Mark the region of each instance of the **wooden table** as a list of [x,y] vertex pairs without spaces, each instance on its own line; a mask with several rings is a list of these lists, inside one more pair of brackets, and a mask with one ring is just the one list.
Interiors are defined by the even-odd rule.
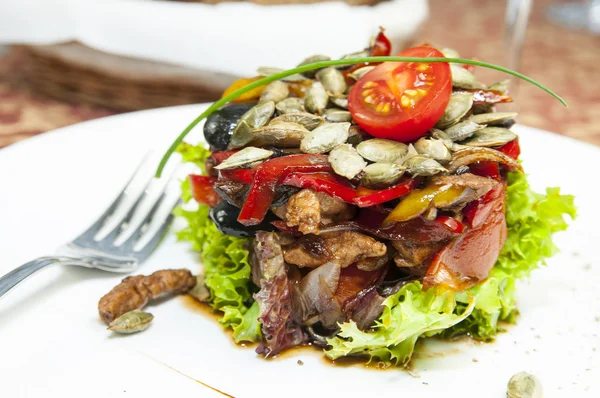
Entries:
[[[556,26],[547,21],[544,15],[545,9],[552,1],[548,0],[536,0],[527,33],[523,56],[522,72],[548,86],[564,97],[570,108],[565,108],[557,101],[545,93],[528,84],[521,84],[518,91],[513,96],[520,112],[520,123],[552,131],[585,141],[600,145],[600,37]],[[471,57],[500,64],[504,64],[503,47],[505,0],[430,0],[431,16],[417,35],[419,41],[426,41],[440,47],[451,47],[459,51],[463,57]],[[9,54],[0,57],[0,147],[4,146],[46,131],[71,124],[112,114],[118,111],[83,105],[69,104],[37,96],[13,84],[23,61]],[[482,81],[489,83],[504,78],[501,74],[480,68],[476,72]]]

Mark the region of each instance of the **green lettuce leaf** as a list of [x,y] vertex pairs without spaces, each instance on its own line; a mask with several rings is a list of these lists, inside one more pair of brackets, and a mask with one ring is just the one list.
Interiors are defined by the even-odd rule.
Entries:
[[552,235],[567,228],[564,214],[574,218],[576,214],[573,196],[561,195],[558,188],[548,188],[545,195],[533,192],[524,174],[509,172],[508,181],[506,211],[508,238],[496,264],[485,282],[464,292],[436,292],[436,288],[423,291],[418,281],[407,285],[397,293],[386,299],[384,312],[371,331],[360,331],[353,322],[343,324],[338,335],[328,340],[331,347],[325,354],[332,359],[347,355],[365,355],[388,364],[392,363],[405,365],[409,362],[417,339],[441,333],[442,337],[450,338],[465,334],[477,339],[488,341],[494,339],[499,330],[498,321],[514,322],[517,313],[515,295],[515,285],[518,278],[525,277],[558,250],[552,241]]
[[461,314],[455,313],[456,305],[454,292],[450,291],[438,292],[433,288],[423,292],[421,283],[416,281],[402,287],[400,291],[385,299],[383,313],[371,332],[361,332],[353,321],[341,325],[341,331],[327,342],[333,347],[326,351],[326,355],[332,359],[350,355],[367,355],[383,362],[406,365],[410,360],[417,339],[421,336],[432,336],[456,324],[470,315],[476,301],[472,300]]
[[556,232],[566,230],[568,225],[564,218],[565,213],[569,215],[573,220],[576,216],[576,208],[574,204],[574,197],[570,195],[560,195],[560,188],[546,188],[546,196],[532,191],[525,175],[520,173],[509,173],[508,179],[506,215],[508,230],[508,236],[496,266],[515,278],[527,277],[532,270],[545,263],[546,259],[554,255],[558,250],[552,240],[552,235]]
[[[228,236],[219,231],[209,217],[209,206],[200,205],[196,210],[187,210],[182,207],[175,208],[174,214],[185,219],[187,223],[186,227],[176,233],[179,240],[190,242],[194,250],[199,252],[203,263],[205,278],[205,283],[211,293],[208,302],[214,310],[223,312],[220,323],[233,329],[233,336],[236,342],[247,341],[253,342],[260,340],[260,324],[258,320],[258,305],[251,299],[254,287],[251,281],[251,268],[249,262],[249,252],[247,248],[250,243],[249,239],[245,239]],[[211,153],[202,147],[182,144],[178,151],[182,154],[184,161],[193,162],[203,169],[205,159]],[[185,202],[192,198],[189,182],[186,178],[182,183],[182,197]]]

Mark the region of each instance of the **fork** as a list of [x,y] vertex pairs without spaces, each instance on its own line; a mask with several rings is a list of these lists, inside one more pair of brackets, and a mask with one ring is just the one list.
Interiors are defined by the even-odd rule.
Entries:
[[[76,238],[62,246],[59,250],[68,254],[41,257],[24,264],[0,278],[0,297],[29,276],[49,265],[55,264],[72,265],[119,273],[129,273],[136,269],[152,252],[157,247],[168,228],[173,218],[172,210],[179,203],[179,199],[168,204],[169,212],[164,218],[159,217],[159,210],[164,203],[168,203],[167,187],[174,178],[175,172],[165,179],[167,181],[157,193],[158,197],[146,213],[139,213],[143,218],[134,228],[131,224],[135,215],[141,210],[141,205],[144,201],[149,200],[151,187],[159,182],[154,177],[146,181],[143,191],[135,196],[131,193],[133,181],[141,174],[143,160],[117,197],[103,214],[86,230]],[[124,216],[117,219],[116,211],[130,199],[134,201]],[[116,220],[116,224],[102,239],[95,239],[101,230]],[[154,234],[150,236],[148,230],[152,224],[159,224],[158,228]],[[150,239],[139,249],[138,243],[148,238]],[[119,237],[129,235],[122,243],[118,243]]]

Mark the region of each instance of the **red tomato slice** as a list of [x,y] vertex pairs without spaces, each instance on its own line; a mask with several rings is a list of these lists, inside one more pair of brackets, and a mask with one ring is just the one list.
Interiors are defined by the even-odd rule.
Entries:
[[[441,117],[448,103],[452,89],[450,68],[448,63],[384,62],[360,79],[352,88],[349,95],[348,104],[349,109],[357,123],[370,134],[376,137],[406,142],[416,139],[425,134]],[[398,56],[442,58],[442,53],[431,47],[415,47],[401,52]]]

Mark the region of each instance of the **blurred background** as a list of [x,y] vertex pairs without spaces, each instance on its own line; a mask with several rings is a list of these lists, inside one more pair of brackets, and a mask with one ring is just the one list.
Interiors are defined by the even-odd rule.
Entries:
[[[335,58],[364,48],[382,25],[392,41],[394,53],[415,44],[429,43],[435,46],[453,48],[466,58],[474,58],[514,68],[550,87],[569,102],[568,110],[548,95],[528,84],[513,86],[511,92],[522,123],[600,145],[600,0],[347,0],[341,1],[281,0],[224,1],[220,0],[4,0],[0,5],[0,148],[49,130],[86,120],[137,110],[217,100],[225,88],[239,77],[255,75],[258,66],[292,67],[309,55],[321,53]],[[475,71],[481,81],[489,83],[506,78],[496,72],[480,68]]]

